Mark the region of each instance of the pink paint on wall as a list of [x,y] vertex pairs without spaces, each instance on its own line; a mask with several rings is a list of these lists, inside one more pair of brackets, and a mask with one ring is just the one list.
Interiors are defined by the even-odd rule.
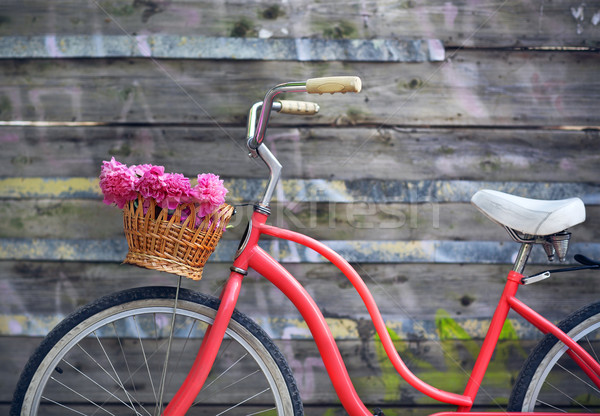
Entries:
[[454,27],[455,20],[458,14],[458,8],[451,2],[446,2],[443,7],[444,19],[444,23],[445,27],[449,29],[453,29]]
[[47,52],[51,57],[55,58],[59,58],[64,57],[64,55],[60,50],[57,44],[56,35],[50,34],[52,35],[46,35],[45,38],[45,45]]

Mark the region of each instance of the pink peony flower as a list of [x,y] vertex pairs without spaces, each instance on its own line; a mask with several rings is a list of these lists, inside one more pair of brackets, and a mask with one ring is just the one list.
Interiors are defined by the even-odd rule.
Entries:
[[100,180],[100,187],[104,195],[104,203],[108,205],[115,203],[118,207],[122,209],[128,201],[135,200],[138,195],[134,187],[137,178],[133,172],[125,165],[117,161],[112,157],[110,161],[103,161],[103,166],[101,167]]
[[189,201],[192,190],[189,179],[184,176],[184,175],[176,173],[164,174],[164,184],[167,196],[163,201],[161,205],[162,208],[175,209],[180,203]]
[[[198,184],[192,188],[189,179],[178,173],[165,173],[163,166],[156,166],[149,164],[127,166],[117,161],[113,158],[109,161],[104,161],[101,169],[100,180],[100,186],[104,195],[104,203],[109,204],[115,203],[119,208],[123,208],[128,201],[135,200],[140,195],[145,199],[143,209],[145,215],[150,205],[150,199],[154,199],[160,209],[174,210],[180,203],[193,203],[196,207],[195,225],[197,226],[208,216],[216,211],[225,201],[225,196],[228,192],[219,176],[212,174],[198,174]],[[181,220],[183,223],[191,213],[190,208],[185,208],[182,212]]]
[[140,178],[144,176],[145,173],[153,168],[154,166],[150,164],[144,164],[140,165],[134,165],[130,166],[130,168],[136,175],[136,176]]
[[221,205],[225,202],[225,196],[228,192],[219,177],[220,176],[208,173],[210,174],[202,174],[198,175],[198,183],[193,189],[192,187],[191,195],[199,205],[198,217],[204,217],[212,213]]
[[135,184],[135,190],[139,192],[144,198],[153,198],[159,206],[167,196],[167,191],[165,181],[164,167],[160,166],[152,166],[144,172],[142,177],[137,180]]

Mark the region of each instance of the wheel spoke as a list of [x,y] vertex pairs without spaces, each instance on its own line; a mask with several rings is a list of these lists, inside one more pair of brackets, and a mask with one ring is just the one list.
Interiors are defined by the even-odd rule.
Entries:
[[[111,393],[109,392],[110,395],[116,397],[115,394],[117,391],[122,390],[131,401],[132,397],[125,387],[123,383],[113,377],[107,369],[105,369],[103,365],[99,363],[97,359],[92,356],[81,344],[77,344],[77,346],[92,362],[96,364],[97,367],[101,369],[103,373],[107,376],[117,385],[117,389],[116,389]],[[149,416],[151,416],[139,401],[135,400],[138,405],[147,412]]]
[[270,412],[277,409],[275,407],[271,407],[273,408],[270,408],[255,412],[249,414],[246,416],[252,416],[261,414],[266,412]]
[[41,398],[53,404],[62,408],[70,411],[74,413],[76,413],[80,415],[86,416],[86,414],[79,411],[63,404],[53,400],[44,396]]
[[84,348],[79,344],[78,343],[77,347],[86,354],[88,358],[100,368],[104,374],[110,378],[116,385],[117,383],[118,388],[123,390],[126,392],[125,388],[124,387],[118,380],[114,378],[106,368],[101,364]]
[[97,332],[94,332],[94,335],[102,351],[116,378],[118,386],[120,387],[128,399],[131,405],[132,410],[136,411],[135,410],[133,403],[129,394],[126,388],[120,378],[118,373],[115,368],[112,361],[98,336]]
[[155,389],[151,372],[146,355],[143,343],[139,326],[138,321],[134,315],[133,319],[135,324],[138,340],[141,350],[146,370],[147,370],[148,377],[154,397],[155,401],[158,400]]
[[180,363],[186,350],[189,341],[194,329],[198,322],[198,321],[193,320],[184,342],[180,352],[179,352],[177,360],[175,367],[171,373],[168,384],[168,386],[170,386],[173,378],[176,373],[178,372]]
[[[126,392],[131,402],[132,398],[138,405],[148,416],[152,416],[148,410],[136,399],[137,395],[137,391],[134,378],[129,365],[129,360],[128,360],[122,343],[121,338],[118,334],[114,322],[111,325],[117,341],[119,345],[119,349],[122,357],[124,361],[128,376],[128,378],[124,381],[128,383],[130,382],[133,390],[133,395],[126,391]],[[132,406],[135,407],[132,402]]]
[[[557,362],[557,367],[561,368],[565,373],[567,373],[590,389],[594,391],[598,394],[600,395],[600,390],[599,390],[592,384],[570,370],[565,367],[561,364]],[[575,402],[577,401],[565,394],[565,396],[569,397],[571,399]]]
[[267,388],[262,391],[251,396],[229,408],[217,414],[216,416],[220,416],[232,410],[257,397],[270,390],[271,389]]
[[118,334],[117,330],[114,323],[113,321],[111,324],[115,337],[119,345],[119,349],[124,362],[127,373],[129,377],[127,381],[131,381],[132,386],[134,394],[137,394],[136,386],[131,371],[125,350],[122,343],[121,338]]
[[567,413],[566,411],[550,404],[551,403],[547,403],[541,400],[537,400],[537,403],[541,404],[543,406],[549,407],[553,409],[562,413]]
[[586,336],[585,339],[587,345],[588,345],[590,352],[591,356],[592,354],[596,360],[596,361],[600,361],[600,359],[592,343],[589,338],[589,337]]
[[[551,383],[547,382],[546,385],[547,385],[555,391],[567,399],[572,403],[570,404],[576,404],[580,406],[582,408],[589,411],[591,409],[589,409],[563,390],[559,388]],[[551,406],[549,406],[555,408],[557,407]]]
[[226,369],[223,371],[218,375],[208,384],[204,387],[205,391],[207,389],[228,372],[247,356],[247,354],[245,354],[237,360]]
[[[259,370],[257,370],[252,373],[245,376],[218,390],[216,393],[220,393],[226,390],[235,385],[236,385],[259,372]],[[197,401],[192,405],[195,406],[203,402],[208,399],[208,398],[204,400],[201,400]],[[215,394],[212,392],[211,392],[211,393]]]
[[252,376],[259,373],[259,370],[255,370],[255,371],[237,380],[222,388],[221,391],[227,390],[227,389],[240,383]]
[[98,409],[103,411],[108,414],[112,416],[116,416],[115,415],[106,409],[103,408],[98,404],[92,400],[71,388],[53,377],[51,377],[51,381],[52,380],[68,390],[73,393],[78,397],[82,398],[83,399],[94,406]]
[[131,401],[131,396],[124,390],[126,394],[130,401],[129,404],[124,401],[117,396],[114,392],[111,392],[103,386],[101,385],[86,374],[81,371],[69,362],[65,360],[61,361],[68,365],[69,367],[95,385],[110,396],[117,400],[139,415],[140,414],[136,409],[135,411],[135,407]]
[[[165,385],[167,372],[173,337],[175,325],[175,321],[177,309],[177,306],[182,277],[180,275],[179,278],[175,296],[173,309],[171,323],[169,333],[167,348],[165,359],[163,365],[163,369],[160,381],[159,390],[160,391],[159,398],[155,411],[155,415],[158,416],[162,413],[163,402]],[[156,349],[158,350],[158,344]]]

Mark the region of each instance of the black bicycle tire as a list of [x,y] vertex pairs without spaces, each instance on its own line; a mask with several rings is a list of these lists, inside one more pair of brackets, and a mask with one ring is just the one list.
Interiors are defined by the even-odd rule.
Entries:
[[[507,411],[512,412],[521,412],[525,404],[527,394],[532,382],[538,383],[538,380],[534,380],[539,367],[547,358],[549,354],[556,355],[552,350],[560,341],[552,335],[548,334],[538,343],[525,362],[517,378],[510,396]],[[570,333],[576,328],[583,323],[590,320],[593,321],[600,320],[600,302],[594,302],[579,309],[560,322],[557,326],[563,331],[573,337],[575,337],[585,329],[581,329],[574,333]]]
[[[29,359],[21,374],[14,393],[10,412],[10,416],[20,416],[26,392],[36,371],[46,356],[58,342],[76,326],[87,319],[109,308],[134,301],[154,299],[175,299],[176,288],[172,287],[153,286],[129,289],[104,296],[77,310],[65,318],[54,328],[47,335]],[[249,331],[264,347],[278,367],[285,382],[293,408],[294,416],[303,416],[303,406],[294,376],[284,356],[266,332],[251,319],[241,312],[234,310],[232,319]],[[179,293],[179,299],[204,305],[217,311],[220,302],[217,298],[182,288]]]

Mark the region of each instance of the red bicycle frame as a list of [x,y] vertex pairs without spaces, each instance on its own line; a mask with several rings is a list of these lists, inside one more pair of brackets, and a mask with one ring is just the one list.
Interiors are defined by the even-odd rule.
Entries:
[[[289,298],[304,318],[313,336],[335,390],[345,410],[351,415],[372,415],[360,399],[351,381],[336,343],[322,313],[310,295],[289,272],[257,244],[262,234],[292,241],[312,249],[333,263],[347,277],[361,297],[368,311],[388,357],[403,379],[419,391],[440,402],[458,406],[458,412],[470,412],[510,309],[515,311],[545,334],[550,332],[569,347],[569,353],[600,389],[600,366],[588,353],[556,326],[514,297],[524,275],[513,271],[509,272],[504,289],[473,370],[463,394],[452,393],[438,389],[424,382],[411,372],[399,356],[388,333],[375,301],[362,279],[346,260],[325,245],[305,235],[265,224],[268,216],[256,210],[252,217],[244,244],[235,259],[229,279],[221,295],[221,304],[214,322],[204,339],[194,364],[184,383],[165,411],[165,415],[184,415],[201,389],[212,366],[240,292],[242,280],[246,270],[252,268],[271,282]],[[472,412],[477,416],[488,415],[492,413]],[[454,412],[444,412],[436,416],[449,416]],[[546,414],[537,412],[531,414],[540,415]]]
[[[424,382],[409,370],[397,352],[373,297],[358,273],[338,254],[320,242],[299,233],[267,225],[268,207],[282,168],[281,164],[262,142],[269,113],[274,108],[273,98],[281,92],[360,92],[360,81],[355,77],[334,77],[278,85],[267,93],[263,102],[255,103],[248,116],[248,148],[252,157],[260,156],[270,170],[270,179],[261,202],[257,204],[243,241],[234,261],[229,279],[221,294],[221,303],[213,324],[207,331],[193,366],[182,386],[165,410],[164,415],[184,415],[200,391],[211,369],[238,299],[243,278],[250,267],[269,280],[291,300],[306,322],[314,338],[328,374],[345,410],[352,416],[372,415],[360,399],[351,381],[336,343],[322,313],[310,295],[289,272],[257,244],[263,234],[297,243],[312,249],[334,264],[347,277],[362,299],[368,311],[387,355],[397,371],[414,388],[439,402],[456,405],[459,412],[467,412],[471,410],[509,311],[513,309],[545,334],[551,333],[570,349],[568,353],[600,390],[600,365],[582,348],[557,327],[517,299],[515,295],[524,277],[521,273],[532,245],[524,243],[513,271],[508,274],[506,284],[473,370],[463,394],[452,393],[438,389]],[[326,89],[306,88],[309,81]],[[451,413],[438,413],[437,416],[449,416]],[[535,415],[553,415],[536,411]],[[491,413],[472,413],[481,416]]]

